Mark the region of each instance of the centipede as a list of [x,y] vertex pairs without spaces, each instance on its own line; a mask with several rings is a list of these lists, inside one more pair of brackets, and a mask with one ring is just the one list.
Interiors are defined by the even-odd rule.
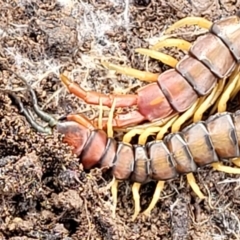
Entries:
[[[21,113],[26,117],[28,122],[38,131],[45,129],[45,133],[51,133],[53,127],[63,135],[63,141],[72,147],[72,151],[79,159],[85,170],[89,170],[97,167],[109,173],[113,176],[113,181],[111,186],[111,190],[113,198],[113,213],[114,217],[117,204],[117,190],[119,181],[129,180],[134,183],[132,188],[135,210],[132,218],[134,221],[141,211],[139,190],[141,185],[153,181],[157,182],[155,192],[151,202],[143,214],[149,216],[159,199],[166,181],[175,179],[182,175],[186,175],[188,182],[194,191],[200,198],[204,198],[195,181],[193,174],[197,169],[210,164],[216,170],[233,174],[240,174],[240,109],[234,113],[226,112],[218,113],[209,117],[206,121],[200,121],[192,124],[184,128],[179,132],[167,134],[162,140],[155,140],[142,144],[132,144],[117,140],[110,136],[103,129],[97,129],[89,119],[83,115],[77,114],[72,114],[61,117],[57,120],[49,114],[39,108],[35,92],[31,89],[30,93],[34,104],[34,111],[41,119],[48,123],[48,127],[43,127],[37,123],[30,112],[13,92],[8,93],[18,106]],[[222,164],[222,159],[228,159],[235,164],[237,168],[226,166]]]
[[[86,91],[80,86],[65,75],[61,74],[60,79],[70,92],[89,104],[111,107],[115,100],[115,108],[131,107],[134,106],[138,109],[125,113],[115,114],[110,126],[107,117],[102,117],[101,122],[103,128],[108,124],[107,128],[119,128],[123,127],[136,126],[144,122],[150,122],[153,126],[160,125],[158,121],[162,121],[163,125],[170,120],[173,116],[177,116],[171,125],[172,132],[176,132],[180,129],[182,124],[192,117],[194,122],[201,120],[203,115],[208,108],[213,105],[220,112],[226,111],[226,103],[229,99],[234,97],[240,88],[239,73],[240,51],[240,14],[239,12],[234,16],[228,17],[217,21],[213,23],[201,17],[189,17],[182,19],[171,26],[165,31],[161,39],[149,49],[139,48],[135,50],[137,53],[144,54],[158,60],[172,68],[160,74],[137,70],[133,68],[125,67],[108,62],[102,61],[102,64],[107,68],[126,75],[131,76],[150,83],[138,89],[136,94],[128,94],[124,95],[114,94],[105,95],[94,91]],[[170,33],[185,25],[195,25],[208,30],[206,34],[199,36],[193,44],[185,40],[171,37]],[[157,51],[164,47],[176,47],[188,53],[179,62],[173,57]]]
[[[78,156],[85,169],[91,169],[95,167],[99,167],[104,170],[108,170],[114,178],[111,188],[113,199],[114,213],[117,205],[117,189],[119,181],[130,180],[134,183],[132,188],[135,210],[134,208],[133,220],[141,213],[139,190],[141,185],[151,181],[158,182],[151,202],[143,214],[149,215],[156,204],[164,187],[165,181],[177,178],[181,175],[186,175],[188,183],[199,198],[205,198],[195,181],[193,174],[197,169],[209,164],[216,170],[234,174],[240,174],[240,169],[224,166],[221,160],[228,159],[239,167],[240,163],[239,157],[240,131],[239,119],[240,111],[233,113],[226,112],[226,102],[237,94],[240,88],[239,74],[240,48],[238,40],[240,34],[239,13],[238,15],[219,20],[213,23],[201,18],[192,17],[183,19],[171,26],[165,33],[172,31],[184,25],[194,24],[209,29],[208,33],[197,38],[193,45],[184,40],[167,38],[159,42],[151,49],[137,49],[136,51],[157,59],[171,66],[173,68],[160,74],[151,73],[104,62],[103,65],[118,72],[130,75],[151,83],[139,89],[136,94],[116,95],[106,95],[92,91],[86,91],[63,74],[60,75],[60,79],[70,92],[90,104],[101,105],[111,107],[111,117],[107,119],[101,118],[103,125],[106,123],[107,128],[122,127],[139,124],[145,121],[154,122],[158,120],[167,119],[163,129],[154,141],[146,142],[149,135],[154,131],[159,131],[159,126],[153,125],[146,128],[144,139],[137,144],[130,144],[131,137],[126,137],[121,141],[117,141],[112,134],[106,133],[105,129],[98,129],[93,121],[80,114],[70,114],[57,120],[39,108],[35,92],[26,84],[30,93],[35,113],[44,121],[48,123],[49,127],[42,127],[35,122],[29,110],[24,107],[20,99],[14,93],[9,93],[18,105],[21,112],[33,128],[40,132],[51,134],[52,128],[56,128],[59,133],[63,134],[63,141],[73,147],[73,153]],[[176,46],[183,50],[187,50],[188,54],[179,62],[175,59],[155,50],[166,46]],[[125,114],[120,114],[113,116],[113,109],[120,107],[129,107],[137,104],[138,109]],[[213,115],[206,121],[202,121],[202,115],[213,103],[217,108],[218,113]],[[181,129],[182,123],[193,116],[193,123],[186,127]],[[171,127],[171,133],[166,134],[168,128]]]

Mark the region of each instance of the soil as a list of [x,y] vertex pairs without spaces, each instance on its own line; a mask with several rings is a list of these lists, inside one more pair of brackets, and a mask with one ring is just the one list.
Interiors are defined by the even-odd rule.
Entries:
[[[167,183],[160,199],[149,218],[139,215],[135,221],[131,221],[133,210],[133,201],[131,191],[132,183],[124,182],[119,186],[116,216],[114,218],[111,211],[112,201],[109,186],[112,176],[103,176],[99,169],[94,169],[89,172],[84,172],[78,159],[71,154],[71,148],[62,143],[62,136],[55,131],[51,136],[36,132],[28,123],[6,90],[14,91],[26,107],[32,108],[28,92],[24,84],[13,74],[3,69],[0,72],[0,204],[0,239],[22,240],[45,239],[53,240],[90,239],[234,239],[240,239],[240,204],[239,176],[214,171],[211,167],[201,168],[195,175],[198,185],[207,198],[201,202],[187,184],[185,176]],[[149,0],[136,1],[110,0],[92,0],[86,1],[68,0],[27,0],[9,1],[1,0],[0,5],[0,59],[1,67],[6,66],[26,79],[29,85],[35,90],[42,109],[58,117],[71,112],[81,112],[91,118],[98,115],[98,108],[87,104],[67,92],[59,80],[59,73],[65,73],[84,88],[105,93],[119,93],[134,92],[146,83],[105,69],[100,62],[105,60],[133,67],[137,69],[158,72],[164,71],[167,67],[160,63],[135,53],[134,49],[140,47],[147,48],[158,40],[164,29],[178,20],[188,16],[200,16],[212,21],[235,14],[240,5],[240,0],[203,1]],[[140,191],[142,209],[146,209],[152,197],[156,183],[143,185]],[[193,41],[201,32],[197,27],[188,27],[178,31],[178,37]],[[167,49],[168,53],[178,58],[183,55],[175,49]]]

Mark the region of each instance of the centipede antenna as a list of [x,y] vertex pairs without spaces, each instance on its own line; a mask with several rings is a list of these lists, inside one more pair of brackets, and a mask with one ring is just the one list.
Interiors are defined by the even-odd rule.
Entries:
[[[49,114],[45,112],[39,107],[37,97],[35,92],[28,83],[26,79],[16,73],[10,69],[9,68],[5,68],[5,69],[13,74],[23,82],[26,86],[30,94],[33,105],[33,108],[38,117],[40,118],[47,123],[50,127],[54,127],[57,123],[57,120]],[[23,104],[22,105],[23,107]]]
[[24,106],[21,100],[13,93],[9,91],[8,92],[9,96],[11,97],[18,106],[20,113],[24,115],[30,125],[38,132],[49,134],[53,133],[51,128],[42,126],[35,121],[30,111],[30,110],[25,107]]
[[57,123],[57,121],[54,117],[47,113],[42,110],[41,109],[38,104],[37,98],[35,92],[32,88],[29,88],[29,93],[30,91],[32,101],[33,103],[33,107],[35,112],[38,116],[39,117],[44,121],[47,122],[50,127],[54,127]]

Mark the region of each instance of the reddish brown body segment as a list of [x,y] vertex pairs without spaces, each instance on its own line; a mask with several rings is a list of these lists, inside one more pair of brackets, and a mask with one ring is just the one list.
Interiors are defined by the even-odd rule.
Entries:
[[117,115],[113,120],[113,127],[123,127],[137,124],[144,121],[153,121],[166,118],[177,112],[182,113],[191,107],[200,96],[204,96],[210,93],[219,79],[226,78],[230,76],[240,61],[240,21],[239,16],[233,16],[217,21],[212,24],[210,31],[203,36],[198,37],[193,44],[186,57],[180,60],[174,69],[159,74],[157,82],[148,85],[139,89],[136,95],[132,94],[124,95],[106,95],[91,91],[86,91],[76,84],[72,82],[64,76],[61,76],[63,83],[68,87],[69,91],[81,98],[86,102],[92,104],[99,104],[101,99],[103,105],[111,107],[114,99],[116,99],[116,108],[121,107],[127,107],[136,105],[136,110],[125,114]]
[[185,111],[197,100],[198,96],[191,86],[176,70],[172,69],[167,71],[166,71],[162,74],[159,76],[158,81],[160,88],[173,109],[174,109],[178,112],[183,112]]
[[177,71],[183,76],[197,93],[202,96],[207,95],[213,88],[217,80],[217,77],[203,64],[201,62],[190,56],[187,56],[179,62],[176,66]]
[[106,133],[101,130],[97,130],[91,131],[77,123],[73,122],[62,122],[58,123],[58,132],[65,134],[64,141],[74,147],[74,151],[82,161],[84,168],[88,169],[97,166],[111,170],[116,179],[122,180],[129,179],[135,182],[144,183],[153,180],[164,180],[176,178],[180,174],[184,174],[196,171],[197,168],[223,159],[228,159],[240,156],[239,148],[240,144],[240,110],[233,114],[227,113],[217,114],[211,117],[206,122],[202,122],[195,123],[182,130],[182,132],[167,135],[162,141],[152,141],[145,145],[132,145],[118,142],[111,138],[108,138]]

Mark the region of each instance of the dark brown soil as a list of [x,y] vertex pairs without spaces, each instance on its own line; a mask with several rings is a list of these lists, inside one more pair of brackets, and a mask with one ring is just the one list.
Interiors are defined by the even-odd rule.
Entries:
[[[240,200],[239,177],[215,171],[208,167],[201,169],[195,175],[201,189],[208,198],[201,202],[188,186],[185,177],[169,182],[165,188],[161,198],[148,219],[140,215],[133,223],[130,219],[133,212],[133,201],[131,191],[131,183],[125,182],[119,185],[119,199],[115,219],[111,214],[112,199],[108,185],[112,181],[110,177],[104,178],[99,170],[95,169],[88,173],[84,172],[78,159],[71,154],[71,149],[61,142],[61,136],[56,132],[49,136],[38,133],[31,128],[7,94],[1,91],[0,98],[0,239],[47,239],[51,240],[64,239],[175,239],[240,239],[240,213],[239,206]],[[136,47],[148,47],[156,41],[166,27],[178,20],[187,16],[202,16],[212,21],[235,14],[240,5],[240,1],[220,1],[200,0],[188,1],[164,0],[160,1],[154,0],[131,1],[115,0],[90,1],[61,0],[33,1],[29,0],[9,1],[2,0],[0,4],[0,62],[24,77],[37,93],[40,105],[45,110],[57,116],[72,112],[81,112],[91,117],[98,115],[98,108],[86,104],[68,93],[59,81],[59,72],[65,72],[86,89],[96,90],[105,93],[120,93],[133,92],[145,83],[120,74],[116,75],[102,67],[101,60],[109,60],[139,69],[148,69],[155,72],[163,71],[166,67],[154,60],[149,60],[147,66],[145,57],[134,53]],[[0,71],[0,88],[14,90],[26,106],[31,106],[25,87],[14,75],[6,71]],[[155,183],[148,183],[141,188],[141,208],[146,209],[154,192]],[[193,41],[200,31],[192,26],[179,32],[179,37]],[[178,57],[176,50],[169,50],[171,54]]]

